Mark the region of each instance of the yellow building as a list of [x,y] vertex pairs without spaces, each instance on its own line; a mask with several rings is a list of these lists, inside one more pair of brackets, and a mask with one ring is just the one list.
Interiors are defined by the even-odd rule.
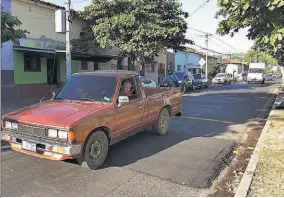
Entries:
[[[12,15],[17,17],[22,23],[20,28],[29,32],[26,39],[20,39],[18,43],[6,42],[2,50],[2,72],[6,77],[2,86],[4,99],[33,97],[36,96],[43,96],[54,84],[66,81],[65,41],[66,39],[65,34],[55,33],[55,10],[65,8],[53,4],[38,0],[5,0],[3,4],[4,9],[8,10]],[[72,73],[87,71],[91,71],[111,67],[116,67],[116,61],[112,60],[115,56],[115,50],[101,49],[98,54],[78,53],[72,53]],[[75,12],[73,14],[70,34],[71,40],[78,38],[82,29],[87,27],[87,22],[77,18]]]

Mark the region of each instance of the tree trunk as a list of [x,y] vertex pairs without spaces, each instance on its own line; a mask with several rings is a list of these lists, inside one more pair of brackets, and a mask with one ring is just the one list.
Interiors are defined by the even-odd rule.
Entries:
[[284,87],[284,66],[280,66],[280,68],[282,76],[282,83]]
[[140,75],[145,75],[145,63],[146,62],[142,61],[140,63],[142,70],[140,71]]

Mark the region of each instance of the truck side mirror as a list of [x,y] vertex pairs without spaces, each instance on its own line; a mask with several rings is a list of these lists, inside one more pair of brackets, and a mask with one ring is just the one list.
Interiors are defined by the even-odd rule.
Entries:
[[129,97],[127,96],[119,96],[118,101],[118,107],[120,107],[124,104],[129,102]]

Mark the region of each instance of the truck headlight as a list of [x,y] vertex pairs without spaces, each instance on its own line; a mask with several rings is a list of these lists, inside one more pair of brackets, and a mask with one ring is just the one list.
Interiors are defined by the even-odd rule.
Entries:
[[48,129],[48,133],[47,136],[53,138],[57,138],[58,132],[57,130],[52,129]]
[[5,121],[5,128],[8,129],[12,129],[12,123],[8,121]]
[[11,125],[11,129],[14,130],[18,130],[18,124],[16,123],[12,123]]
[[58,133],[58,138],[62,140],[67,140],[68,136],[68,135],[67,131],[65,131],[59,130]]
[[70,137],[69,139],[69,133],[73,133],[68,131],[63,130],[49,129],[48,128],[47,135],[48,137],[53,138],[57,138],[57,139],[66,141],[70,139],[71,138],[73,142],[73,138]]

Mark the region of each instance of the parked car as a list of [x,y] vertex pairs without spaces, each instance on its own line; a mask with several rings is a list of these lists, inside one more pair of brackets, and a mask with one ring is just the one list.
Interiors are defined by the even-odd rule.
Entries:
[[126,138],[142,131],[146,128],[151,127],[156,134],[161,135],[167,134],[169,126],[169,117],[181,115],[182,94],[178,88],[143,88],[137,75],[132,72],[105,72],[99,71],[95,72],[73,74],[55,95],[52,99],[44,102],[6,114],[2,116],[1,132],[1,139],[10,143],[13,150],[38,157],[54,160],[77,159],[78,163],[82,164],[92,169],[96,169],[102,166],[108,154],[109,146],[110,146]]
[[268,81],[272,81],[274,77],[273,76],[271,73],[270,74],[266,74],[265,76],[265,80]]
[[177,76],[179,85],[181,89],[181,92],[184,93],[188,90],[191,89],[191,90],[195,90],[194,78],[192,74],[189,72],[175,72],[173,73]]
[[201,73],[202,74],[194,74],[194,78],[195,82],[194,80],[196,86],[200,88],[207,87],[208,87],[208,80],[205,75]]
[[242,72],[244,73],[237,74],[236,77],[236,82],[246,82],[247,80],[247,72]]
[[139,78],[143,87],[157,87],[156,83],[150,78],[145,76],[139,76]]
[[281,77],[283,76],[279,73],[277,73],[272,76],[276,79],[282,78]]
[[212,84],[231,84],[232,79],[231,78],[229,75],[230,74],[222,73],[218,73],[212,80]]

